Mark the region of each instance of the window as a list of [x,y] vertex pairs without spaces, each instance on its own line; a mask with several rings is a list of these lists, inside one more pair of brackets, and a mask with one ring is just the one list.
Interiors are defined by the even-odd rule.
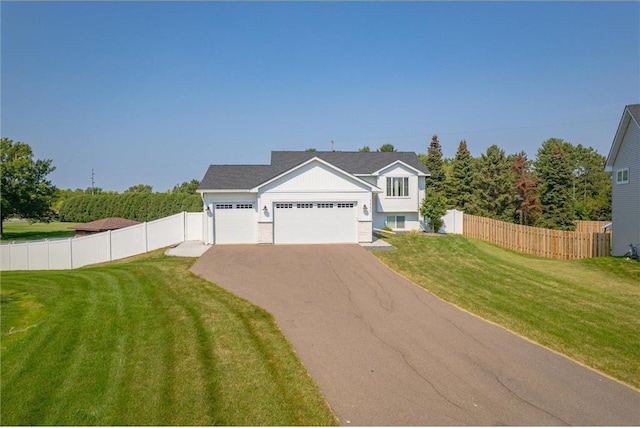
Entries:
[[333,208],[334,203],[318,203],[318,208]]
[[387,226],[393,229],[404,229],[405,227],[405,216],[387,216],[386,222],[386,226]]
[[352,208],[354,207],[354,203],[338,203],[337,206],[339,208]]
[[241,204],[237,204],[236,207],[238,209],[253,209],[253,204],[251,203],[243,203]]
[[233,204],[216,204],[215,209],[231,209],[233,208]]
[[289,203],[277,203],[276,206],[276,208],[284,208],[286,209],[293,208],[293,204]]
[[625,168],[623,169],[617,170],[616,175],[616,184],[628,184],[629,182],[629,168]]
[[297,206],[295,207],[300,208],[312,208],[313,206],[313,204],[311,203],[299,203],[295,205]]
[[408,187],[409,177],[387,177],[387,188],[386,195],[389,197],[409,197],[409,191]]

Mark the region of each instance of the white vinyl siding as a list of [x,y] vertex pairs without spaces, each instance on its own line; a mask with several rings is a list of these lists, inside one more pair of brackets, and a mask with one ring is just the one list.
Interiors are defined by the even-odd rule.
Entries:
[[[624,131],[624,136],[612,168],[614,184],[612,190],[612,255],[619,256],[625,253],[629,248],[629,243],[636,245],[640,243],[640,134],[640,126],[632,119]],[[618,183],[618,172],[627,170],[627,173],[622,172],[622,182]]]

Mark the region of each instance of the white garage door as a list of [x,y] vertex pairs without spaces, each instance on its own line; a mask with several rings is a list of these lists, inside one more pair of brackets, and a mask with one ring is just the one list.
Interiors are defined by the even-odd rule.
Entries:
[[214,240],[215,244],[232,244],[253,243],[257,243],[255,203],[250,202],[244,203],[218,203],[214,204]]
[[299,203],[275,203],[274,230],[274,241],[277,245],[281,243],[300,244],[327,243],[357,243],[357,225],[356,204],[352,202],[303,202]]

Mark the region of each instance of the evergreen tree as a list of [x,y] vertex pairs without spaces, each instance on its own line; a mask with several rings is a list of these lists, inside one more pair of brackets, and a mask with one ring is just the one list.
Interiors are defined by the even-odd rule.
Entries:
[[486,154],[482,154],[476,162],[477,179],[475,189],[475,193],[478,204],[478,214],[482,216],[510,222],[513,220],[513,210],[512,199],[514,178],[511,169],[509,159],[505,156],[505,152],[496,145],[492,145],[487,149]]
[[433,135],[430,145],[428,149],[426,158],[422,158],[423,162],[431,174],[427,179],[426,184],[427,188],[432,187],[436,192],[444,195],[446,183],[446,175],[443,167],[442,150],[440,143],[439,143],[437,135]]
[[541,215],[536,223],[541,227],[564,230],[575,230],[575,221],[572,202],[573,170],[571,160],[565,150],[566,144],[563,140],[552,138],[543,143],[537,154],[535,165],[536,174],[539,180]]
[[514,222],[523,225],[532,225],[534,222],[541,208],[538,201],[537,188],[538,181],[531,171],[530,165],[524,152],[520,152],[514,158],[511,164],[511,168],[515,175],[515,186],[513,199],[514,207]]
[[458,209],[469,214],[477,214],[477,205],[475,202],[473,193],[475,177],[473,165],[474,161],[467,147],[466,140],[461,140],[454,159],[452,163],[452,171],[450,179],[447,182],[447,197],[449,207]]

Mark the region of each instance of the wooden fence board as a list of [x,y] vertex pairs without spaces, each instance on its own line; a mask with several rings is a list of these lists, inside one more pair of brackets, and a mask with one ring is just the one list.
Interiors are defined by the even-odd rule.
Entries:
[[563,231],[518,225],[482,217],[464,214],[463,219],[464,225],[463,230],[465,235],[487,241],[508,249],[537,256],[565,260],[609,256],[611,249],[610,233],[601,233],[600,224],[605,222],[589,222],[581,227],[584,231],[579,232]]

